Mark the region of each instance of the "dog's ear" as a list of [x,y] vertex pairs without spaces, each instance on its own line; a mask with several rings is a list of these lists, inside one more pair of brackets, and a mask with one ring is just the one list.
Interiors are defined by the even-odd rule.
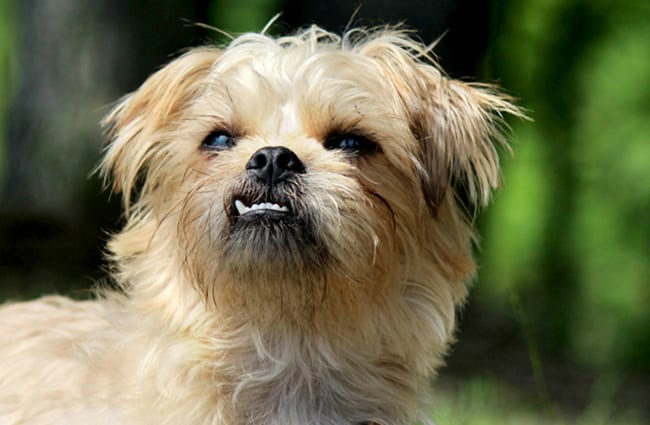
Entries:
[[419,94],[421,106],[415,106],[410,125],[421,145],[421,172],[422,189],[430,210],[434,215],[450,188],[470,214],[489,201],[492,190],[499,186],[500,174],[498,147],[508,148],[504,135],[505,124],[504,115],[509,114],[521,116],[519,109],[513,105],[509,98],[500,94],[492,86],[460,82],[448,78],[429,65],[420,66],[423,92]]
[[520,110],[505,96],[489,85],[466,83],[448,78],[435,63],[430,52],[432,46],[425,46],[409,38],[405,31],[396,30],[376,33],[360,49],[362,53],[372,57],[381,65],[379,70],[393,85],[408,114],[409,125],[420,146],[418,162],[415,166],[420,177],[423,194],[431,213],[435,215],[450,188],[466,205],[468,212],[487,203],[491,192],[498,185],[500,173],[497,145],[507,146],[503,136],[505,124],[504,115],[513,114],[522,117]]
[[187,52],[153,74],[135,91],[125,96],[102,121],[102,125],[106,130],[109,142],[103,159],[98,168],[105,182],[112,181],[112,190],[117,193],[122,193],[126,215],[130,212],[136,186],[143,185],[140,189],[143,193],[149,188],[154,187],[156,183],[147,180],[148,169],[157,156],[170,154],[168,146],[164,146],[159,134],[161,129],[175,121],[197,96],[200,90],[204,89],[208,75],[221,53],[217,48],[198,48]]

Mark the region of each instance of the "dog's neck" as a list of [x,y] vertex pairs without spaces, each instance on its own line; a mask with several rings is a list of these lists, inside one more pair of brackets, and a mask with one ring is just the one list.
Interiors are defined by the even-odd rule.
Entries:
[[[231,403],[234,423],[275,424],[341,424],[358,425],[410,423],[419,403],[416,397],[422,383],[420,379],[404,367],[403,360],[395,358],[383,348],[366,346],[363,340],[353,340],[343,337],[338,340],[326,339],[319,335],[302,333],[295,328],[283,328],[276,323],[272,332],[253,328],[250,324],[243,323],[238,326],[229,325],[224,327],[213,340],[213,361],[210,366],[214,372],[215,384]],[[409,413],[404,411],[404,405],[412,406]]]
[[[276,425],[313,424],[362,425],[410,424],[415,421],[426,396],[426,370],[432,357],[425,352],[430,347],[410,347],[396,342],[395,338],[412,338],[408,335],[396,333],[392,317],[407,317],[385,309],[376,309],[374,315],[361,322],[350,323],[351,333],[331,333],[327,335],[315,332],[314,328],[278,320],[265,326],[255,325],[246,315],[217,314],[196,297],[174,300],[178,310],[165,312],[165,316],[150,317],[153,322],[158,322],[162,332],[168,332],[176,347],[170,346],[171,351],[192,349],[192,365],[180,366],[180,370],[199,370],[206,388],[212,388],[213,396],[205,396],[218,404],[214,406],[234,424]],[[151,314],[162,310],[149,308],[149,303],[155,302],[166,306],[174,304],[158,298],[168,296],[162,292],[135,295],[130,299]],[[414,334],[425,330],[417,326],[426,323],[426,311],[419,312],[407,301],[401,308],[410,312],[409,319]],[[197,375],[186,376],[188,389]],[[175,387],[173,392],[181,394],[182,388]],[[189,340],[194,347],[186,346]],[[326,329],[324,324],[317,329]]]

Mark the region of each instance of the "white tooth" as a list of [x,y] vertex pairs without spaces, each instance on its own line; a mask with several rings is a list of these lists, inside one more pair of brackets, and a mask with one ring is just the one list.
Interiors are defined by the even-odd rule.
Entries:
[[287,212],[290,210],[286,207],[273,203],[268,203],[264,202],[250,205],[249,207],[245,206],[240,200],[236,200],[235,205],[240,215],[244,214],[251,211],[264,210],[269,210],[283,212]]
[[269,210],[270,209],[281,212],[288,212],[288,208],[284,206],[281,206],[277,204],[272,204],[269,206]]
[[251,208],[246,207],[243,203],[243,202],[239,200],[235,200],[235,206],[239,214],[242,215],[249,211],[250,211]]

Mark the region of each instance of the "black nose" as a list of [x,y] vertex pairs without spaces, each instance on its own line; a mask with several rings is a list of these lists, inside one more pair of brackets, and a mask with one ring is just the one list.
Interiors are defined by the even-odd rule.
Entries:
[[246,168],[250,174],[263,181],[270,184],[283,180],[296,173],[304,173],[305,169],[304,165],[294,152],[284,147],[279,147],[265,147],[260,149],[254,153],[246,164]]

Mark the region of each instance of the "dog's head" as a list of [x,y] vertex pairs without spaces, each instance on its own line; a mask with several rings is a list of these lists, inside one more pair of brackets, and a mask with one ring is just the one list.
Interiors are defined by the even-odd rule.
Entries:
[[[402,310],[431,303],[447,330],[453,322],[453,306],[464,298],[466,280],[473,274],[471,213],[457,200],[459,189],[472,206],[484,204],[500,180],[497,150],[503,113],[518,114],[516,108],[489,87],[449,79],[429,59],[428,49],[398,30],[352,31],[340,37],[314,27],[291,37],[277,38],[257,34],[243,35],[224,48],[192,49],[150,77],[138,90],[124,98],[105,120],[111,140],[101,170],[112,177],[114,191],[122,192],[128,224],[111,246],[130,285],[145,281],[191,282],[207,303],[225,311],[234,307],[254,318],[286,317],[298,321],[345,321],[393,308],[392,303],[402,303]],[[412,306],[403,300],[412,296]]]

